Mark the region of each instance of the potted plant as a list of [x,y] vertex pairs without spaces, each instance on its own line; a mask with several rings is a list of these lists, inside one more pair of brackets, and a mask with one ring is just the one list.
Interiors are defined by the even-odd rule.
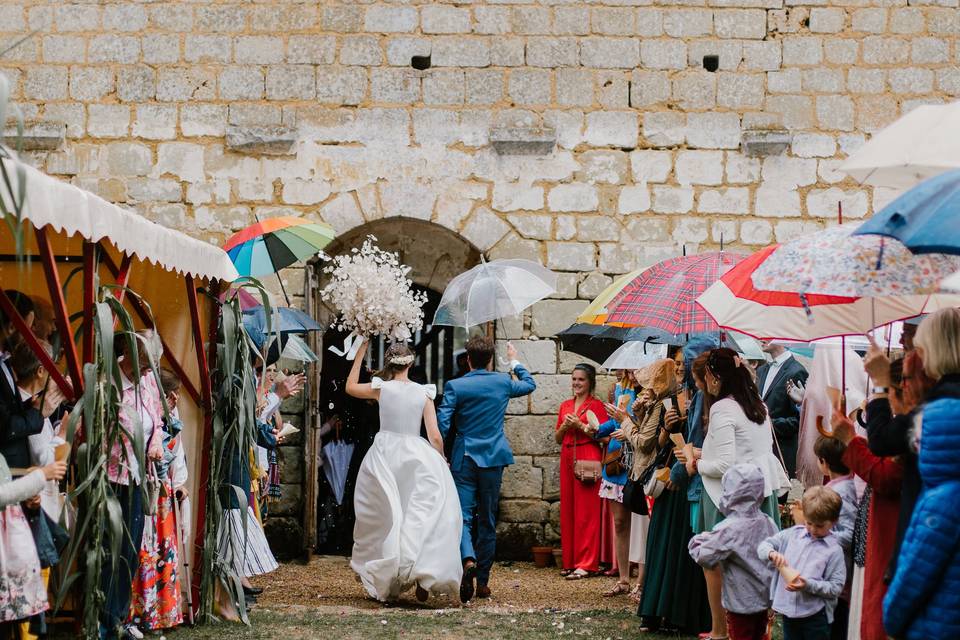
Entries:
[[531,550],[533,555],[535,567],[544,568],[550,565],[551,561],[553,558],[553,547],[535,546]]

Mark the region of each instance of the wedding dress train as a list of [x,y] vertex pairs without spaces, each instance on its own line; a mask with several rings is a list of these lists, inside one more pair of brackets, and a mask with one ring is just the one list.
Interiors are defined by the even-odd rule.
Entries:
[[409,381],[385,381],[374,377],[373,388],[380,390],[380,430],[359,469],[354,498],[356,517],[351,565],[370,595],[380,601],[391,601],[416,584],[434,594],[458,594],[462,574],[462,566],[459,550],[462,527],[462,517],[457,491],[445,460],[419,433],[425,401],[436,396],[434,385],[423,386]]

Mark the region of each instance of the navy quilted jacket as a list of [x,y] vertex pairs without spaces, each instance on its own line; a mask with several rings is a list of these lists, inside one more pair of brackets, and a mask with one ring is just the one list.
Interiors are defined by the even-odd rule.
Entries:
[[939,638],[960,638],[960,463],[960,398],[941,398],[924,405],[919,457],[919,468],[923,486],[902,545],[896,574],[884,600],[884,622],[887,632],[894,637],[912,640]]

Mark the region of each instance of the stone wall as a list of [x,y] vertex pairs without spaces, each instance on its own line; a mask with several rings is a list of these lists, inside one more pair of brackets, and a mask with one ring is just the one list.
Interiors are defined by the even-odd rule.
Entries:
[[[562,273],[560,294],[532,310],[523,323],[505,323],[499,336],[518,339],[542,386],[530,401],[515,403],[509,428],[519,455],[504,484],[503,524],[531,538],[556,537],[556,451],[549,434],[571,361],[545,339],[562,326],[614,275],[678,253],[719,246],[745,250],[797,236],[835,218],[839,201],[848,218],[864,218],[894,193],[859,187],[836,169],[870,134],[919,103],[949,100],[960,93],[958,0],[604,0],[576,3],[557,0],[492,0],[467,3],[423,2],[68,2],[9,0],[0,4],[0,49],[36,29],[37,33],[0,58],[0,71],[12,82],[12,95],[30,123],[27,156],[39,167],[165,224],[217,243],[258,216],[295,215],[325,220],[342,233],[387,216],[424,219],[452,231],[489,256],[531,257]],[[289,449],[283,480],[293,496],[302,473],[289,460],[298,450]],[[302,292],[303,272],[285,272],[289,291]],[[301,508],[292,501],[283,508],[295,522]]]

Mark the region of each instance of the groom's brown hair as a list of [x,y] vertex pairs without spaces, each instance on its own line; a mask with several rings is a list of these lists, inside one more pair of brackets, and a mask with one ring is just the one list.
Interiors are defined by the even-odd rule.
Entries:
[[492,339],[482,336],[475,336],[468,341],[466,345],[466,350],[469,363],[473,369],[485,369],[489,365],[494,353],[494,343]]

